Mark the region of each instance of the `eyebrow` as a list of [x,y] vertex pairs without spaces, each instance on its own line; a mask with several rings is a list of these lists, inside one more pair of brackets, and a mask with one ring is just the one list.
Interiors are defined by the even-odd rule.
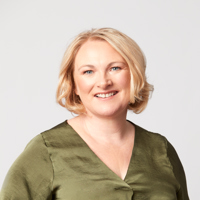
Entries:
[[87,65],[83,65],[78,68],[78,71],[82,68],[84,67],[95,68],[94,65],[86,64]]
[[[118,61],[114,61],[116,62],[112,62],[107,65],[107,67],[109,67],[115,64],[119,63],[125,65],[127,64],[124,62]],[[78,72],[81,68],[85,67],[94,68],[96,67],[94,65],[86,64],[87,65],[83,65],[78,68]]]

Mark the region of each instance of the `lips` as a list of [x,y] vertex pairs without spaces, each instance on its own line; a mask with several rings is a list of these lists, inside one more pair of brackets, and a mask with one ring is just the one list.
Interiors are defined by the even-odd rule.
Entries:
[[112,91],[104,93],[99,93],[95,94],[95,97],[102,98],[107,98],[113,96],[119,92],[116,91]]

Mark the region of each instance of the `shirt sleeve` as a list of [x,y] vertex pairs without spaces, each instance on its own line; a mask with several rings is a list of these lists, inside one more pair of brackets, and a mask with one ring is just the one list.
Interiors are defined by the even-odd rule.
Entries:
[[0,194],[0,199],[3,200],[52,200],[52,191],[53,173],[53,169],[48,150],[43,139],[42,134],[40,134],[31,140],[25,149],[22,153],[16,160],[11,167],[7,174],[2,187]]
[[167,141],[167,147],[168,147],[167,151],[169,159],[173,168],[173,170],[175,177],[179,183],[180,187],[178,192],[177,193],[177,199],[180,200],[189,200],[187,189],[186,179],[183,167],[174,147]]

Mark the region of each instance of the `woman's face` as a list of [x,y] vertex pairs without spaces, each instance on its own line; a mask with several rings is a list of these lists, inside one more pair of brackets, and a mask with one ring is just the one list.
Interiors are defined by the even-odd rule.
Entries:
[[100,117],[112,117],[121,114],[126,114],[128,105],[130,98],[130,74],[129,69],[127,64],[123,58],[108,42],[104,41],[96,40],[88,41],[82,45],[77,54],[75,59],[74,68],[75,92],[80,98],[87,112],[90,116],[93,115]]

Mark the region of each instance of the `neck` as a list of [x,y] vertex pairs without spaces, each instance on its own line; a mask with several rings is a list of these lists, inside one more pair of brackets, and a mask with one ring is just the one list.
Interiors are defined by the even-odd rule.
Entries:
[[130,129],[130,125],[126,120],[126,113],[124,113],[119,116],[109,118],[94,116],[84,115],[80,115],[79,117],[83,126],[85,133],[87,134],[94,139],[100,142],[106,142],[116,144],[126,139],[128,130]]

